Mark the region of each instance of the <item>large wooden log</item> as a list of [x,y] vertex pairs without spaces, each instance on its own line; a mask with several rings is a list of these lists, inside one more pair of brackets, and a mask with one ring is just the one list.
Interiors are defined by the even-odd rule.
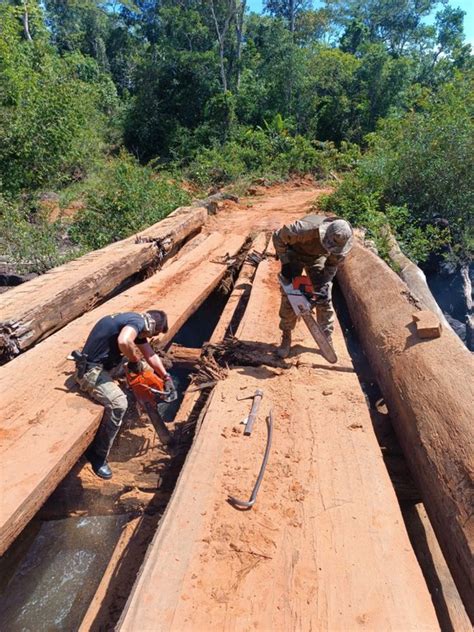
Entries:
[[412,504],[407,503],[402,509],[406,526],[420,565],[426,578],[437,614],[443,631],[460,632],[472,632],[472,626],[443,555],[424,507],[422,503]]
[[[318,370],[308,367],[286,371],[264,367],[231,369],[229,378],[218,383],[212,400],[118,626],[120,632],[143,630],[163,631],[290,630],[397,630],[410,631],[439,629],[430,597],[407,537],[400,510],[377,443],[363,395],[338,326],[334,337],[340,361],[336,368],[322,360]],[[257,269],[249,303],[237,336],[275,349],[278,341],[278,262],[266,260]],[[236,511],[227,501],[229,493],[245,499],[250,493],[261,462],[266,436],[264,417],[273,408],[274,430],[272,451],[255,507],[249,512]],[[249,412],[251,401],[236,399],[253,393],[257,387],[265,392],[252,436],[243,438],[240,420]],[[319,358],[309,333],[299,324],[295,333],[295,353],[304,359]]]
[[103,409],[78,392],[72,377],[73,363],[65,359],[72,349],[81,347],[94,323],[104,315],[122,311],[142,311],[152,308],[162,308],[168,313],[169,331],[162,339],[163,344],[169,342],[183,324],[215,288],[226,273],[227,266],[221,262],[227,253],[233,256],[240,250],[245,240],[244,236],[212,233],[201,245],[169,267],[77,319],[33,348],[22,354],[0,369],[0,389],[2,393],[2,412],[0,424],[0,478],[2,482],[0,502],[0,555],[6,549],[82,454],[98,427]]
[[474,527],[473,513],[474,507],[473,464],[474,445],[473,414],[474,390],[474,365],[472,356],[455,334],[446,328],[439,339],[419,340],[412,317],[415,308],[408,288],[379,257],[357,244],[337,274],[353,320],[390,412],[393,423],[410,468],[419,487],[429,516],[459,591],[470,617],[474,617],[473,581]]
[[158,264],[165,253],[170,251],[185,239],[200,229],[207,217],[206,208],[184,207],[176,210],[165,219],[135,235],[51,270],[43,275],[14,288],[0,297],[0,361],[6,361],[67,324],[110,296],[121,284],[134,275],[154,264]]

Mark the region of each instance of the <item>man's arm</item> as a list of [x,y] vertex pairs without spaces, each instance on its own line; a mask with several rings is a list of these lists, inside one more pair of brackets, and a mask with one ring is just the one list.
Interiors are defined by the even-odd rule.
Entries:
[[311,278],[315,291],[320,291],[321,288],[333,280],[336,274],[338,266],[345,258],[344,256],[331,254],[325,258],[321,257],[318,261],[317,265],[313,267],[313,271]]
[[273,233],[273,241],[278,259],[284,264],[289,262],[288,251],[289,247],[294,244],[309,241],[314,237],[315,233],[318,229],[304,220],[298,220],[290,224],[286,225]]
[[129,361],[136,362],[140,360],[141,358],[137,345],[135,344],[135,340],[138,334],[136,330],[132,326],[126,325],[120,332],[118,339],[118,345],[121,352]]
[[144,342],[146,343],[139,344],[138,347],[142,353],[145,359],[150,366],[159,376],[164,377],[168,376],[168,373],[165,368],[160,357],[156,353],[148,342]]

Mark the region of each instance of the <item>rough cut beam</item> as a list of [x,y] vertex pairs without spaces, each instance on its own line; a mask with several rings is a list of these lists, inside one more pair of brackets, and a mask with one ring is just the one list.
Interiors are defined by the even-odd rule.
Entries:
[[183,207],[175,211],[162,221],[130,238],[115,243],[56,268],[1,295],[0,300],[0,360],[6,361],[58,330],[111,295],[124,281],[153,264],[159,262],[161,256],[200,229],[208,216],[205,208]]
[[187,319],[216,287],[226,272],[227,266],[221,263],[227,253],[233,256],[240,250],[245,240],[244,236],[213,233],[186,257],[76,320],[32,349],[22,354],[0,369],[0,390],[2,394],[2,415],[0,423],[0,478],[2,485],[0,504],[0,555],[5,550],[39,508],[84,451],[98,426],[103,409],[73,389],[72,363],[65,358],[72,349],[81,347],[94,323],[106,314],[122,311],[143,311],[150,308],[164,308],[168,315],[170,327],[167,335],[162,338],[164,343],[169,342]]
[[473,469],[474,440],[473,413],[474,391],[474,364],[472,356],[455,334],[446,329],[440,338],[422,341],[418,338],[412,318],[414,307],[407,287],[391,269],[377,256],[357,244],[339,272],[339,279],[352,317],[390,412],[393,423],[408,463],[421,492],[425,506],[459,591],[470,617],[474,620],[474,522],[473,518],[474,502]]
[[[234,336],[235,331],[228,331],[232,324],[232,322],[238,311],[242,311],[250,294],[252,283],[256,270],[257,265],[248,259],[243,264],[238,277],[216,327],[213,332],[209,342],[212,344],[218,344],[223,341],[227,332]],[[264,253],[268,239],[267,235],[263,231],[257,235],[253,241],[249,251],[249,255],[255,254],[260,257]]]

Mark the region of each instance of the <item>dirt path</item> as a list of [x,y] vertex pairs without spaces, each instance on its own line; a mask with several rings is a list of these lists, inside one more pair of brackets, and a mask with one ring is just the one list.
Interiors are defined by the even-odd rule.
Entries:
[[309,213],[320,196],[331,192],[331,189],[317,187],[310,179],[299,182],[299,186],[295,188],[295,184],[288,184],[276,185],[269,188],[259,187],[255,196],[244,198],[238,203],[227,201],[220,203],[218,214],[210,218],[206,224],[206,229],[233,232],[268,230],[273,231],[287,221],[292,221]]
[[[122,621],[121,630],[309,630],[435,630],[439,628],[426,586],[405,530],[402,516],[376,440],[366,404],[339,327],[334,335],[339,365],[330,367],[320,356],[302,324],[297,329],[294,351],[286,369],[263,366],[234,368],[226,381],[219,383],[199,435],[149,553]],[[238,338],[260,350],[274,345],[278,337],[277,305],[280,299],[276,281],[277,263],[269,260],[260,265]],[[266,437],[264,417],[271,407],[274,417],[274,440],[269,464],[256,506],[249,512],[238,511],[227,503],[228,494],[247,499],[259,468]],[[264,389],[260,415],[252,438],[243,437],[240,423],[251,403],[236,398]]]

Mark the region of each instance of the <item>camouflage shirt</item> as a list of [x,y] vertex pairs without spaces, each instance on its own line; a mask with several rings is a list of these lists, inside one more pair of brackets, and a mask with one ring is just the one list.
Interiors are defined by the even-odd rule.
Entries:
[[283,264],[292,261],[297,261],[305,265],[318,265],[321,269],[320,284],[324,284],[333,280],[339,264],[346,256],[331,254],[324,248],[320,231],[320,227],[326,228],[334,219],[319,215],[308,215],[290,224],[284,226],[273,233],[273,241],[278,258]]

